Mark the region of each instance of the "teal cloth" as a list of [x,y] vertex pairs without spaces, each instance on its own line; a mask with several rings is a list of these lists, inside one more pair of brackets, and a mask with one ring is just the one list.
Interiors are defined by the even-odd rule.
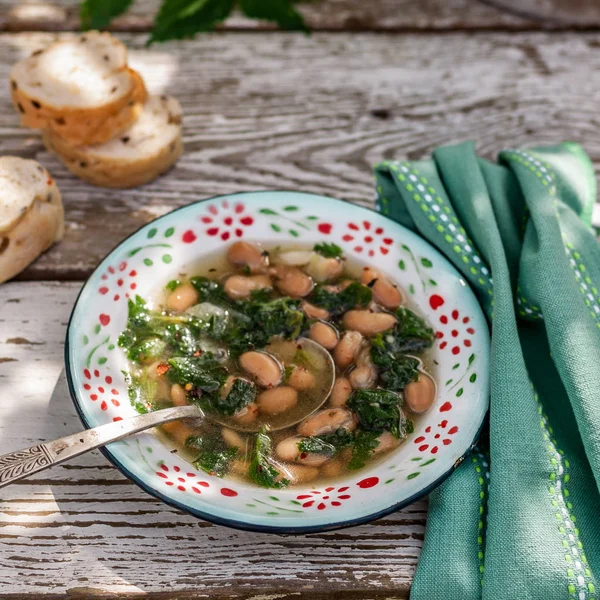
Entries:
[[411,600],[540,599],[600,600],[600,471],[600,247],[591,228],[591,214],[597,188],[590,160],[578,144],[500,152],[497,164],[478,157],[471,142],[435,150],[432,159],[412,162],[387,162],[376,165],[377,209],[423,236],[454,264],[476,293],[491,325],[491,395],[488,436],[447,481],[431,494],[425,541],[411,592]]

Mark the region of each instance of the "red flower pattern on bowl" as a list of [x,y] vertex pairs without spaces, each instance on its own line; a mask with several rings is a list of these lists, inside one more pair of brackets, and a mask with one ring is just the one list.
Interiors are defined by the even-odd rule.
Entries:
[[353,250],[359,254],[365,252],[369,257],[373,257],[378,250],[383,255],[389,254],[389,248],[393,243],[393,239],[385,234],[384,228],[380,226],[374,226],[369,220],[364,220],[360,222],[349,222],[347,226],[348,232],[342,236],[342,241],[354,243]]
[[[455,425],[449,425],[448,419],[442,419],[435,427],[435,433],[433,433],[433,427],[430,425],[425,428],[424,433],[427,435],[420,435],[413,440],[414,444],[418,445],[419,452],[424,452],[428,451],[433,455],[437,454],[441,446],[447,446],[452,444],[452,437],[459,431],[459,427]],[[453,407],[448,401],[440,408],[440,412],[445,412]],[[445,410],[441,410],[448,405],[450,405]]]
[[[83,384],[83,388],[88,394],[89,399],[93,402],[100,401],[100,409],[105,412],[109,406],[109,402],[115,407],[120,407],[120,402],[117,398],[119,391],[113,385],[113,378],[109,375],[104,375],[97,369],[84,368],[83,373],[86,382]],[[120,417],[116,417],[112,420],[121,420]]]
[[[162,480],[166,486],[173,487],[179,491],[184,492],[190,491],[196,494],[200,494],[210,488],[211,484],[207,481],[200,478],[198,472],[193,472],[191,466],[186,471],[177,465],[169,467],[164,463],[160,465],[160,470],[156,471],[156,475]],[[221,495],[227,498],[233,498],[238,496],[238,492],[228,487],[220,487],[219,491]]]
[[242,238],[244,229],[254,224],[254,218],[246,212],[244,204],[240,202],[231,203],[227,200],[223,200],[220,204],[212,203],[207,208],[207,213],[200,217],[201,222],[208,226],[205,231],[207,235],[213,237],[218,235],[224,241],[234,238]]
[[331,507],[337,507],[341,506],[343,501],[351,498],[350,494],[346,493],[349,488],[347,485],[336,489],[333,485],[324,489],[322,492],[318,490],[313,490],[307,493],[299,494],[296,498],[301,504],[303,508],[309,508],[315,505],[317,510],[324,510],[328,505]]
[[101,284],[97,291],[103,296],[112,297],[112,300],[116,302],[123,297],[129,298],[130,292],[134,292],[137,288],[137,284],[134,280],[138,274],[136,269],[128,268],[128,261],[123,261],[116,265],[110,265],[107,269],[101,276]]

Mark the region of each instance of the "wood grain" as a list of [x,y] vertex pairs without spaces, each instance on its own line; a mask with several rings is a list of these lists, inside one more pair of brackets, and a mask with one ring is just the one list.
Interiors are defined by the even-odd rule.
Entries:
[[[135,190],[115,191],[92,187],[70,175],[57,159],[45,152],[35,131],[21,129],[8,98],[7,86],[0,86],[0,153],[35,157],[51,170],[63,193],[67,218],[66,238],[21,275],[22,279],[82,279],[116,243],[150,219],[197,199],[244,190],[290,189],[327,194],[370,205],[373,194],[371,165],[384,157],[422,157],[439,145],[473,138],[482,154],[491,158],[502,148],[558,142],[567,139],[581,141],[597,166],[600,160],[596,82],[590,74],[600,70],[600,34],[541,33],[448,35],[316,34],[310,37],[275,33],[264,37],[251,34],[211,34],[194,41],[143,49],[143,34],[122,35],[131,48],[132,65],[142,72],[152,93],[167,90],[179,98],[184,108],[184,135],[186,151],[175,169],[153,183]],[[23,34],[0,35],[0,80],[6,80],[11,62],[50,41],[51,34]]]
[[[3,489],[0,498],[0,597],[27,596],[38,598],[62,594],[85,598],[101,593],[159,593],[165,598],[193,598],[256,598],[268,599],[406,598],[423,537],[426,504],[422,501],[373,524],[336,532],[298,536],[281,536],[240,532],[205,523],[156,501],[126,479],[96,451]],[[66,323],[80,283],[8,283],[0,287],[0,454],[74,432],[81,428],[61,374],[63,341]]]
[[[567,19],[559,25],[542,20],[526,19],[496,8],[478,0],[380,0],[368,2],[361,0],[314,0],[298,4],[310,29],[317,31],[401,31],[505,29],[513,30],[553,28],[566,28],[583,25],[575,19]],[[79,26],[78,0],[30,0],[23,2],[12,0],[0,0],[0,31],[60,31],[77,30]],[[146,31],[151,28],[154,16],[162,0],[138,0],[127,13],[112,23],[112,29],[118,31]],[[274,26],[268,23],[250,20],[236,13],[220,29],[225,31],[274,30]],[[597,10],[583,24],[588,28],[600,26]],[[579,0],[593,4],[594,0]]]

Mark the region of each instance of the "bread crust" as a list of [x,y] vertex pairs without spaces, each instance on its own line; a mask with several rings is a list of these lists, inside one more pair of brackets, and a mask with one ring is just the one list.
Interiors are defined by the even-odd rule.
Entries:
[[26,194],[30,192],[30,197],[20,199],[10,217],[6,217],[0,229],[0,282],[8,280],[24,269],[55,242],[62,239],[64,228],[64,213],[60,191],[48,171],[35,161],[11,157],[1,157],[0,161],[18,161],[27,168],[36,169],[36,181],[22,184],[21,193]]
[[147,100],[148,94],[143,80],[139,73],[132,69],[126,69],[131,80],[130,93],[117,102],[93,109],[79,109],[75,110],[57,109],[47,106],[42,106],[20,89],[11,84],[11,94],[13,103],[21,116],[21,125],[35,129],[47,129],[60,136],[71,144],[84,145],[103,143],[116,136],[133,124],[139,115],[143,103]]

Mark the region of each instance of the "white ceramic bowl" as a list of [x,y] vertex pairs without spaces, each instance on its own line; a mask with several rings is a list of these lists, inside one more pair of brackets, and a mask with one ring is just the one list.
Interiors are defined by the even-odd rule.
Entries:
[[272,245],[297,243],[310,246],[319,241],[336,242],[348,256],[385,272],[413,298],[438,334],[432,357],[437,363],[438,397],[406,442],[384,459],[332,485],[271,490],[207,475],[173,453],[151,431],[107,446],[103,451],[112,463],[136,484],[167,503],[208,521],[244,529],[284,533],[321,531],[367,522],[389,513],[425,495],[449,475],[475,442],[489,404],[489,328],[472,291],[452,265],[423,239],[381,214],[336,199],[303,193],[278,191],[249,193],[213,198],[183,207],[144,226],[116,247],[101,263],[83,287],[71,315],[66,342],[66,372],[73,401],[86,428],[137,415],[129,402],[123,372],[128,364],[116,341],[127,320],[127,298],[139,294],[146,299],[185,265],[220,250],[238,238]]

